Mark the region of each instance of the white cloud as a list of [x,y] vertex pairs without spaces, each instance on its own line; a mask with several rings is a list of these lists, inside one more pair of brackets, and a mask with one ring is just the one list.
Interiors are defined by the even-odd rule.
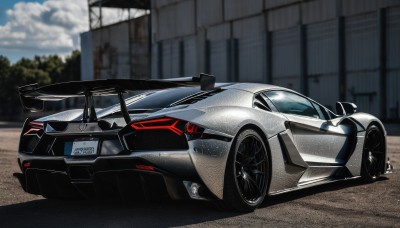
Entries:
[[[19,2],[14,5],[13,8],[6,11],[8,22],[4,25],[0,25],[0,55],[10,56],[12,63],[22,57],[31,57],[34,55],[57,54],[64,56],[75,49],[80,49],[80,43],[79,34],[89,30],[89,25],[87,4],[87,0],[46,0],[42,3],[34,2]],[[127,10],[103,8],[103,25],[111,24],[119,21],[128,19],[129,14]],[[131,10],[131,17],[137,17],[143,15],[146,11],[138,10]]]
[[12,9],[7,10],[8,22],[4,25],[0,26],[0,50],[4,50],[14,52],[35,52],[39,54],[53,53],[64,54],[80,47],[79,33],[89,30],[88,19],[87,1],[83,0],[71,0],[67,1],[57,0],[47,0],[42,3],[28,2],[22,2],[16,3]]

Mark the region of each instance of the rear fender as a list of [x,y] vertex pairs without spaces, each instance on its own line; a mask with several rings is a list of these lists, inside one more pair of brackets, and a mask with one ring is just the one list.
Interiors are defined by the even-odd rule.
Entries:
[[203,127],[214,134],[218,134],[222,136],[229,136],[232,140],[228,141],[224,141],[216,139],[202,139],[189,142],[191,145],[190,156],[195,168],[201,179],[209,190],[219,199],[223,199],[225,169],[229,153],[235,137],[240,130],[247,125],[254,125],[261,129],[267,138],[269,138],[285,130],[285,118],[279,114],[250,108],[238,107],[212,107],[204,110],[187,110],[168,114],[167,116],[188,121]]

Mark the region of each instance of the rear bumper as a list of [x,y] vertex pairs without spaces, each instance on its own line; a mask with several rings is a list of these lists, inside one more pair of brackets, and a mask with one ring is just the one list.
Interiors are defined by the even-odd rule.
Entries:
[[[194,168],[187,151],[172,151],[164,152],[161,151],[157,152],[136,152],[129,155],[119,156],[107,156],[92,158],[82,158],[39,156],[28,155],[21,153],[19,155],[19,162],[23,173],[14,174],[19,180],[24,190],[29,193],[33,194],[42,195],[49,198],[70,198],[83,197],[87,198],[98,197],[113,197],[118,196],[123,199],[159,199],[163,198],[182,199],[189,198],[188,190],[185,188],[184,181],[189,181],[202,184]],[[212,196],[208,192],[204,186],[204,198],[209,198]],[[151,170],[143,170],[140,166],[151,167]]]

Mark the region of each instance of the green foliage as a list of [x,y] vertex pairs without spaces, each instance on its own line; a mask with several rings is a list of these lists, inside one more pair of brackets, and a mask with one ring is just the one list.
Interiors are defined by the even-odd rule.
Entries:
[[3,103],[4,103],[6,96],[7,98],[6,88],[7,88],[6,84],[6,80],[7,82],[11,67],[9,60],[5,57],[0,55],[0,102]]
[[17,88],[24,85],[33,84],[45,85],[47,84],[75,80],[80,80],[80,52],[77,49],[68,56],[64,60],[57,55],[41,56],[35,56],[33,59],[23,58],[14,64],[10,64],[10,61],[5,57],[0,55],[0,117],[10,116],[15,118],[15,114],[20,113],[21,111],[19,103],[19,98]]
[[81,76],[80,72],[81,64],[80,55],[80,51],[76,50],[66,57],[64,66],[61,76],[62,74],[62,81],[76,81],[80,80]]

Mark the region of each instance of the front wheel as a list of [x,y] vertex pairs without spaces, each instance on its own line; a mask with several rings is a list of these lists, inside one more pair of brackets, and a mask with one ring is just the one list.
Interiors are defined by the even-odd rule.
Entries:
[[240,211],[247,212],[254,211],[263,201],[265,197],[269,180],[269,160],[267,150],[262,138],[256,131],[249,129],[241,132],[236,138],[233,144],[228,158],[225,176],[224,195],[224,203],[228,208]]
[[375,125],[371,125],[367,130],[366,133],[363,151],[363,157],[362,162],[361,173],[362,179],[366,182],[374,182],[379,179],[385,163],[385,142],[383,134],[379,128]]

